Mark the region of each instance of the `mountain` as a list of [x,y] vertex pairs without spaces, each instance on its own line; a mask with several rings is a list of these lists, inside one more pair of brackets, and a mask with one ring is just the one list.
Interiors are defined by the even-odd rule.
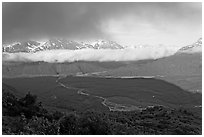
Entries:
[[[89,76],[94,74],[95,76],[118,77],[124,78],[133,77],[155,77],[159,79],[165,80],[178,86],[186,90],[194,92],[202,92],[202,50],[194,50],[197,49],[202,49],[202,39],[199,39],[198,41],[190,45],[186,46],[182,48],[175,54],[171,56],[160,58],[156,60],[149,60],[113,62],[85,62],[85,61],[69,63],[57,63],[35,62],[30,62],[26,63],[20,62],[3,62],[2,70],[3,72],[3,77],[27,76],[46,75],[74,75]],[[116,49],[120,49],[121,47],[117,45],[117,43],[105,41],[105,40],[98,41],[91,43],[83,43],[67,41],[50,40],[45,43],[46,44],[34,46],[33,47],[40,50],[46,50],[58,48],[68,48],[74,50],[86,48],[99,49],[103,48]],[[64,46],[60,46],[59,42],[60,43]],[[62,43],[68,43],[66,44],[63,45]]]
[[93,48],[96,49],[123,49],[124,47],[116,43],[116,42],[104,40],[98,40],[96,41],[91,43],[90,46],[91,44]]
[[17,42],[10,44],[3,45],[3,47],[2,51],[5,52],[13,53],[22,52],[34,52],[36,48],[40,47],[42,44],[42,43],[36,41],[30,40],[29,41],[19,42]]
[[202,50],[202,38],[200,38],[197,40],[198,41],[190,45],[185,46],[178,50],[178,54],[179,53],[183,52],[186,53],[201,52]]
[[153,77],[167,81],[176,85],[186,90],[193,92],[202,92],[202,53],[198,53],[190,54],[183,53],[179,54],[175,54],[175,55],[155,60],[134,61],[124,62],[88,62],[80,61],[82,62],[64,63],[57,63],[35,62],[26,63],[20,62],[3,62],[2,73],[3,77],[11,77],[32,76],[37,76],[62,75],[74,75],[81,76],[112,77],[127,78],[142,77],[149,78]]
[[161,58],[157,60],[146,62],[142,64],[134,63],[129,63],[129,65],[108,71],[102,75],[106,76],[121,77],[131,77],[135,76],[148,77],[154,77],[156,78],[165,80],[171,83],[173,83],[181,87],[186,90],[188,90],[194,92],[201,92],[202,88],[202,55],[201,53],[197,53],[191,54],[181,53],[183,54],[177,54],[165,58]]
[[3,45],[3,52],[15,53],[20,52],[26,52],[26,53],[30,52],[32,53],[40,51],[49,50],[61,49],[76,50],[88,48],[95,49],[123,49],[123,47],[115,42],[106,40],[98,40],[94,42],[90,43],[82,42],[78,42],[69,40],[62,38],[52,38],[44,42],[40,42],[31,40],[22,42],[17,42],[10,44]]
[[129,63],[129,65],[125,66],[112,70],[108,71],[102,75],[106,76],[121,77],[133,77],[137,76],[152,77],[156,77],[156,78],[164,80],[177,85],[186,90],[193,92],[202,92],[202,39],[201,37],[198,41],[190,45],[183,47],[177,51],[177,53],[173,55],[168,57],[162,58],[152,61],[147,61],[142,64],[136,63]]
[[63,49],[75,50],[80,49],[78,48],[82,45],[79,43],[74,41],[70,41],[65,39],[60,39],[55,38],[48,40],[45,44],[40,47],[39,46],[36,50],[35,48],[35,52],[39,51],[48,50]]

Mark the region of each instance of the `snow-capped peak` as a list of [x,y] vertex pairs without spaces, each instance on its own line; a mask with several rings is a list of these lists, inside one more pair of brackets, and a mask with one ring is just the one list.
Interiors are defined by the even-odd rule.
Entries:
[[123,49],[124,47],[120,45],[113,41],[103,40],[105,39],[101,39],[88,43],[91,45],[93,45],[91,46],[95,49]]
[[35,52],[47,50],[65,49],[70,50],[78,50],[86,48],[93,49],[121,49],[125,48],[115,42],[106,40],[98,40],[90,42],[78,42],[61,38],[52,38],[50,39],[41,41],[31,40],[22,42],[18,42],[6,45],[3,46],[3,52],[8,52],[12,53],[21,52]]
[[188,53],[197,52],[202,52],[202,38],[200,38],[197,40],[198,41],[190,45],[185,46],[181,48],[180,48],[178,52],[184,52]]
[[20,42],[16,42],[9,44],[3,45],[3,52],[9,52],[13,53],[20,52],[33,52],[33,50],[37,47],[41,45],[41,43],[31,40],[27,40],[29,41]]

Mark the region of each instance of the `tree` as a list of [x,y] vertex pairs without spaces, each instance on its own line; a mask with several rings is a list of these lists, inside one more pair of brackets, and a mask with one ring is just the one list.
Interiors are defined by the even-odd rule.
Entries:
[[77,134],[79,130],[78,127],[78,122],[79,124],[78,119],[79,119],[77,115],[73,113],[71,113],[65,116],[61,119],[60,120],[60,134],[63,135],[75,135]]

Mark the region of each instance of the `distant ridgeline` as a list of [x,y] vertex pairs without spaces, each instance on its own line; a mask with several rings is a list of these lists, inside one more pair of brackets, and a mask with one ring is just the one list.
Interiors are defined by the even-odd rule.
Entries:
[[29,41],[10,43],[12,44],[7,44],[3,45],[3,52],[13,53],[22,52],[35,52],[47,50],[64,49],[72,50],[87,49],[123,49],[124,47],[120,45],[115,42],[106,40],[98,40],[94,42],[89,43],[83,42],[78,42],[69,40],[62,38],[53,38],[46,41],[42,41],[42,42],[30,40]]
[[[63,38],[50,38],[52,39],[41,41],[31,40],[19,42],[16,42],[8,44],[3,44],[2,52],[13,53],[23,52],[28,53],[34,53],[40,51],[51,50],[55,50],[64,49],[71,50],[90,49],[123,49],[127,48],[127,47],[119,45],[119,44],[113,41],[105,40],[98,40],[91,42],[79,42],[70,40]],[[198,41],[190,45],[182,47],[182,48],[177,51],[179,52],[188,51],[193,49],[202,47],[202,38],[199,38]],[[147,46],[143,45],[145,46],[138,46],[141,48]],[[136,48],[137,48],[137,46],[133,47]]]

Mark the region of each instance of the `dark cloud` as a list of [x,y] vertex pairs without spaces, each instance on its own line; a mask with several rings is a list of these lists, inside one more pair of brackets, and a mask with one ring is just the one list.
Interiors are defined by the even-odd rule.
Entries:
[[145,21],[151,23],[154,28],[165,31],[166,27],[161,25],[164,22],[169,22],[169,24],[186,24],[191,23],[190,25],[201,25],[201,3],[3,3],[2,24],[3,42],[14,40],[33,38],[47,37],[56,36],[62,36],[66,37],[79,39],[94,38],[102,38],[111,37],[103,31],[102,25],[112,19],[116,19],[122,22],[123,17],[131,15],[136,18],[135,22]]

